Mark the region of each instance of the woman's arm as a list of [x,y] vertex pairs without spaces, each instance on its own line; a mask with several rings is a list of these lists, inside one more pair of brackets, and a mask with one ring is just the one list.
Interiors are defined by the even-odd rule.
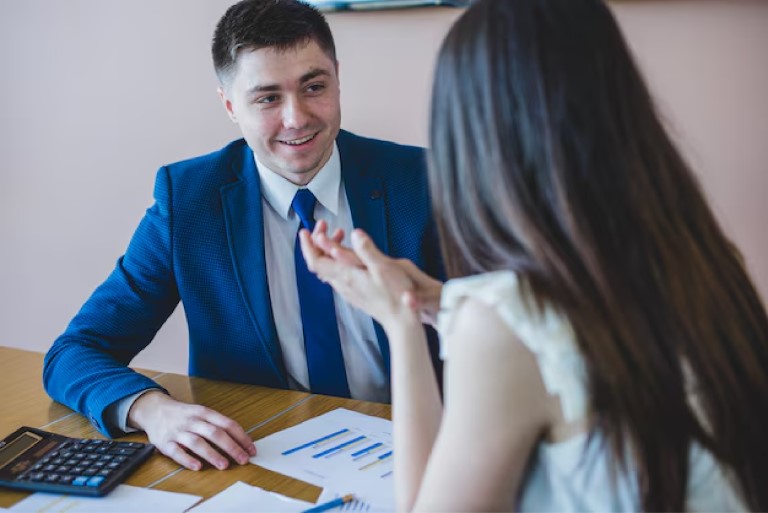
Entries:
[[[445,408],[443,418],[424,474],[420,482],[415,504],[404,504],[408,509],[437,511],[509,511],[514,508],[529,457],[551,422],[553,398],[549,396],[543,383],[535,356],[518,339],[493,308],[475,299],[470,299],[458,306],[449,334],[443,334],[449,353],[445,368]],[[406,403],[416,399],[403,395],[394,399]],[[405,422],[395,416],[395,425]]]
[[389,339],[391,356],[392,407],[394,447],[394,470],[397,511],[408,511],[415,501],[440,425],[442,414],[442,401],[430,357],[423,327],[417,319],[410,325],[404,324],[387,328],[387,335]]

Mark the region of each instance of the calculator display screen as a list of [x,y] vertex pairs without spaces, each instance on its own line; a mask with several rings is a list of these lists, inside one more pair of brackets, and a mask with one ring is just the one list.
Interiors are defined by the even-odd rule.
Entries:
[[4,468],[9,463],[17,457],[38,443],[41,439],[41,437],[31,433],[23,433],[0,450],[0,469]]

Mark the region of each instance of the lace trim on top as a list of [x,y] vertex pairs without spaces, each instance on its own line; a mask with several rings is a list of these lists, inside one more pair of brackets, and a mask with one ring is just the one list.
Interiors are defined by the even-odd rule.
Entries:
[[482,301],[495,309],[500,316],[517,336],[536,357],[544,383],[549,394],[559,396],[566,422],[585,417],[588,409],[587,376],[584,360],[575,342],[575,335],[568,320],[548,306],[540,312],[532,299],[525,294],[515,273],[508,271],[499,271],[448,281],[443,289],[440,310],[437,320],[437,328],[441,336],[440,355],[445,361],[450,353],[450,348],[446,346],[444,339],[451,331],[455,311],[462,301],[471,297]]

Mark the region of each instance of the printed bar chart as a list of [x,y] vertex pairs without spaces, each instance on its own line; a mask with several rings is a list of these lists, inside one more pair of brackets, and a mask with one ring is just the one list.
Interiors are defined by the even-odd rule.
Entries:
[[343,409],[337,409],[256,441],[257,455],[251,461],[255,464],[343,494],[351,493],[378,507],[394,507],[394,493],[392,476],[394,455],[392,447],[391,421]]

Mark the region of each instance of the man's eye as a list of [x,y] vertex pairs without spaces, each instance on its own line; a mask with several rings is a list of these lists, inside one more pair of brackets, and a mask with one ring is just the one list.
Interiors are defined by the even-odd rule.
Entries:
[[307,87],[307,91],[311,93],[317,93],[322,91],[326,88],[324,84],[317,83],[319,84],[312,84]]
[[278,100],[279,97],[276,95],[271,95],[267,96],[261,97],[256,100],[256,103],[264,104],[268,104],[273,103]]

